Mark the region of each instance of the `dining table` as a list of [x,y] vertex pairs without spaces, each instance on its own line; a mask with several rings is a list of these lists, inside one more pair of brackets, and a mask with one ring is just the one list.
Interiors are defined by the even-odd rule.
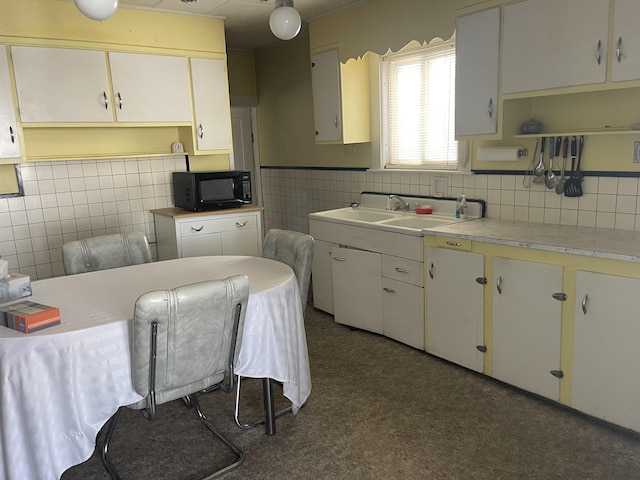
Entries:
[[250,290],[241,345],[234,371],[240,376],[264,379],[266,433],[275,434],[275,420],[270,383],[272,379],[282,383],[284,396],[291,401],[294,414],[307,400],[311,391],[311,380],[302,306],[295,274],[288,265],[271,259],[245,256],[209,256],[176,259],[33,281],[31,301],[57,307],[60,311],[60,324],[27,334],[0,325],[0,480],[58,480],[65,470],[88,459],[94,451],[97,433],[118,408],[136,402],[142,398],[134,389],[132,381],[130,343],[135,302],[140,295],[151,290],[164,290],[202,281],[243,274],[249,277]]

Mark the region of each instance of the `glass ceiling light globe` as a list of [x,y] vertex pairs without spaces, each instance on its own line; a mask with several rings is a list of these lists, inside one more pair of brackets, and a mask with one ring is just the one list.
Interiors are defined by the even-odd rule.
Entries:
[[87,17],[93,20],[100,21],[106,20],[113,16],[118,7],[119,0],[74,0],[76,7]]
[[271,14],[270,17],[269,23],[271,30],[276,37],[282,40],[289,40],[294,38],[299,32],[301,28],[301,18],[297,10],[290,6],[277,6]]

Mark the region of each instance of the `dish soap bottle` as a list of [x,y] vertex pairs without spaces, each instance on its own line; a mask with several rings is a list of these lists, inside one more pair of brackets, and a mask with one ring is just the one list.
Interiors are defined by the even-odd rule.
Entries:
[[461,214],[462,196],[463,195],[458,195],[456,202],[455,213],[455,218],[460,218]]

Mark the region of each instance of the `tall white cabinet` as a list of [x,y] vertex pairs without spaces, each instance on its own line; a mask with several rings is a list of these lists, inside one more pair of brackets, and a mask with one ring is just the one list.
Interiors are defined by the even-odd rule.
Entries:
[[216,59],[190,58],[192,87],[194,99],[194,106],[195,128],[197,147],[199,151],[214,150],[227,150],[231,146],[229,89],[228,85],[226,64],[224,60]]
[[577,409],[610,422],[640,431],[640,377],[637,372],[640,361],[640,349],[638,345],[640,338],[640,321],[638,317],[640,310],[640,280],[578,270],[576,280],[574,344],[571,404]]
[[6,49],[4,45],[0,45],[0,158],[21,158],[21,150],[19,138],[13,98],[9,74]]
[[456,136],[488,134],[494,134],[497,130],[498,108],[498,84],[500,40],[500,8],[494,8],[489,10],[459,18],[457,22],[456,43]]

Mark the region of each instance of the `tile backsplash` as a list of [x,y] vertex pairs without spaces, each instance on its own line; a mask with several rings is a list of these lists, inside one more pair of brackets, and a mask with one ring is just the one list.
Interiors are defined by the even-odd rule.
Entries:
[[[42,162],[21,164],[25,197],[0,198],[0,256],[9,262],[9,271],[30,274],[33,280],[63,275],[61,248],[64,242],[104,234],[142,230],[147,235],[156,259],[154,224],[150,209],[173,206],[170,172],[185,169],[185,156],[168,156],[151,158]],[[417,195],[432,195],[444,185],[446,196],[454,197],[463,192],[469,198],[486,200],[488,217],[522,221],[634,230],[640,230],[640,205],[638,201],[638,179],[622,177],[585,177],[583,185],[584,196],[576,198],[569,198],[559,195],[537,183],[526,189],[521,175],[471,175],[422,172],[417,173],[293,168],[261,168],[265,229],[282,228],[308,232],[308,213],[344,207],[357,200],[361,191],[373,191]]]
[[392,172],[300,169],[273,169],[263,168],[261,172],[265,213],[265,228],[285,228],[308,232],[308,213],[324,210],[345,207],[358,200],[359,192],[372,191],[417,195],[435,195],[437,183],[446,187],[445,196],[454,197],[463,193],[469,198],[486,200],[488,217],[529,222],[574,225],[631,230],[640,230],[640,205],[638,201],[638,178],[616,177],[585,177],[583,183],[584,196],[571,198],[560,195],[540,184],[534,184],[528,189],[524,184],[522,175],[449,174],[424,172]]
[[61,249],[63,242],[105,234],[134,231],[142,231],[148,236],[155,259],[155,234],[151,209],[172,206],[171,171],[185,169],[185,156],[169,156],[151,158],[42,162],[22,164],[21,168],[25,197],[0,198],[0,256],[9,262],[9,270],[29,275],[35,280],[64,274]]

